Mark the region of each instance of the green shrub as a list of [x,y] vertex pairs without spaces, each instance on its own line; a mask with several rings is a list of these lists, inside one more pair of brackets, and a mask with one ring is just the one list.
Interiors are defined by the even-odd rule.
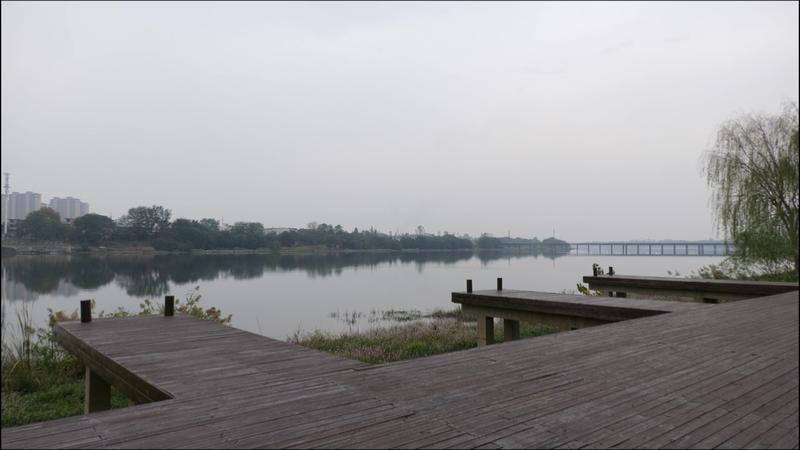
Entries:
[[188,242],[181,241],[177,241],[173,239],[165,238],[160,238],[152,241],[152,245],[154,249],[160,251],[183,252],[190,252],[193,248],[192,244]]

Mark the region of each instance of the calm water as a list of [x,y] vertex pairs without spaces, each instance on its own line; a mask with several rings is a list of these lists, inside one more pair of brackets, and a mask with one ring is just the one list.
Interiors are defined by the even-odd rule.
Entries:
[[282,340],[299,329],[307,331],[317,328],[332,331],[375,325],[367,319],[354,325],[342,320],[343,315],[361,313],[368,319],[371,312],[395,309],[429,311],[436,308],[451,308],[450,292],[464,289],[466,278],[474,279],[475,289],[492,289],[497,277],[503,277],[505,288],[558,292],[573,291],[583,275],[591,274],[592,262],[614,267],[618,274],[667,276],[667,270],[686,274],[702,266],[721,261],[719,257],[599,256],[565,256],[553,259],[540,255],[474,255],[470,253],[417,253],[413,254],[360,254],[297,256],[250,255],[84,257],[56,256],[14,257],[2,259],[2,304],[5,322],[15,321],[15,311],[25,305],[39,325],[45,325],[48,309],[73,311],[82,299],[95,298],[98,309],[109,311],[121,306],[135,309],[145,297],[160,301],[166,293],[182,297],[198,285],[204,306],[215,306],[233,316],[233,326]]

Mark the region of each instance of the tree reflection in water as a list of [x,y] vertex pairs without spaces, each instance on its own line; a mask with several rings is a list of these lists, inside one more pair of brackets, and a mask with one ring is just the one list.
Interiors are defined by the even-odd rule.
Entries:
[[[477,256],[483,265],[493,260],[542,255],[534,253],[474,252],[451,252],[392,252],[336,253],[321,255],[190,255],[120,256],[116,255],[104,256],[77,255],[17,256],[2,259],[6,299],[15,300],[33,299],[39,294],[74,293],[76,289],[93,290],[114,282],[131,297],[154,297],[168,293],[170,283],[182,284],[228,278],[238,280],[258,278],[269,272],[304,271],[311,278],[337,276],[346,268],[374,268],[379,265],[414,264],[420,273],[428,263],[455,264]],[[562,255],[543,255],[552,258]]]

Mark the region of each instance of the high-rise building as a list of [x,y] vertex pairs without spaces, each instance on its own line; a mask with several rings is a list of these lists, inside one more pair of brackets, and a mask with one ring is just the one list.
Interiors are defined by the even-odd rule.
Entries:
[[[9,208],[9,202],[6,194],[2,194],[2,204],[0,207],[2,208],[1,217],[1,221],[3,225],[4,227],[10,217],[9,215],[9,211],[8,206]],[[5,236],[5,227],[3,231],[3,232]]]
[[55,197],[50,200],[49,207],[59,213],[61,219],[67,222],[70,222],[75,219],[89,213],[89,204],[81,201],[79,199],[71,197],[61,198]]
[[13,220],[22,220],[26,218],[28,214],[41,208],[41,195],[29,191],[24,193],[14,192],[7,196],[3,193],[2,198],[2,222],[5,223],[6,219]]

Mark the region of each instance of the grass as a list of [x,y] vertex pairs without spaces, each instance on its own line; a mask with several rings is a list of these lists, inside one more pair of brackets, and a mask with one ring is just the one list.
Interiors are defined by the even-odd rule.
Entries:
[[[368,363],[377,364],[403,360],[467,349],[477,346],[477,330],[474,318],[464,316],[460,309],[454,310],[439,310],[425,316],[426,320],[421,320],[385,327],[341,333],[328,333],[317,330],[307,333],[297,333],[288,340],[300,345]],[[520,336],[524,338],[544,335],[558,331],[556,327],[521,322]],[[502,326],[495,326],[495,342],[503,342]]]
[[[79,360],[65,351],[55,341],[50,328],[35,328],[26,305],[16,311],[16,321],[12,324],[7,324],[4,315],[2,325],[2,427],[13,426],[83,414],[84,392],[84,369]],[[231,316],[225,316],[216,308],[202,309],[199,304],[201,297],[196,289],[188,294],[185,301],[176,301],[176,311],[227,325],[231,321]],[[161,314],[160,307],[145,299],[138,312],[132,312],[122,309],[109,313],[99,312],[97,317],[123,317],[135,315]],[[77,312],[50,311],[50,324],[62,320],[77,320]],[[112,388],[112,409],[128,406],[127,397]]]
[[[80,379],[50,379],[48,385],[41,386],[27,393],[4,389],[2,393],[2,427],[13,426],[83,414],[84,390],[84,382]],[[112,408],[120,408],[128,405],[126,397],[117,391],[112,389]]]
[[[52,334],[49,329],[35,329],[27,307],[23,305],[16,313],[16,321],[10,329],[3,322],[2,383],[2,427],[12,426],[75,415],[83,413],[84,392],[82,379],[83,368],[78,360],[55,344]],[[112,407],[120,407],[128,405],[125,397],[118,393],[112,393]]]
[[454,319],[461,322],[476,322],[476,318],[465,314],[461,308],[455,308],[446,310],[442,309],[437,309],[433,311],[425,317],[437,319]]

